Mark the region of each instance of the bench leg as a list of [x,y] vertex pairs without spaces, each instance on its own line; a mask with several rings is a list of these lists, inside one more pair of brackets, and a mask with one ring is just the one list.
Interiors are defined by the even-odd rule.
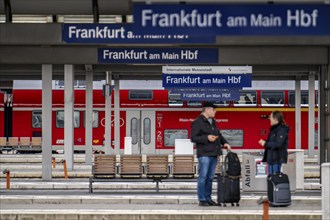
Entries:
[[92,184],[93,182],[91,178],[89,180],[89,193],[93,193]]
[[159,182],[160,181],[156,180],[156,191],[158,194],[159,190]]

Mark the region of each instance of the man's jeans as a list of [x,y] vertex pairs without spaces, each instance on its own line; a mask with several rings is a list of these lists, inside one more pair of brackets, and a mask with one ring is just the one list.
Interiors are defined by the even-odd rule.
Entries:
[[273,174],[280,173],[281,171],[281,163],[277,163],[275,164],[268,164],[268,174]]
[[197,190],[198,196],[198,200],[201,201],[209,201],[211,200],[212,188],[212,183],[214,176],[216,168],[217,162],[217,158],[216,156],[212,157],[204,156],[198,158],[199,166],[199,173]]

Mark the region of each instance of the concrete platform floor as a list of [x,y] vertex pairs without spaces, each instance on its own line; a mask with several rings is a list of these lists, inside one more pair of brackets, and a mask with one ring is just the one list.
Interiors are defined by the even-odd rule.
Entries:
[[[162,193],[138,192],[116,192],[102,191],[90,194],[83,190],[1,190],[0,195],[0,216],[1,220],[6,219],[70,219],[129,219],[127,220],[136,219],[187,219],[192,220],[196,219],[200,220],[213,219],[262,219],[262,206],[257,205],[257,201],[261,195],[265,195],[265,193],[243,193],[241,199],[239,207],[233,206],[221,207],[217,206],[205,207],[198,206],[197,200],[195,192],[190,193],[170,192]],[[302,191],[295,193],[292,197],[292,205],[288,207],[269,207],[270,219],[303,219],[320,220],[322,215],[321,210],[321,201],[320,192],[312,191]],[[214,199],[216,200],[216,194],[213,194]]]

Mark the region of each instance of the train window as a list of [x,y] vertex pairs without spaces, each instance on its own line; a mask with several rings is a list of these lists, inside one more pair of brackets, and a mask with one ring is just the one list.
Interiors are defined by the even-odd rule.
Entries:
[[129,99],[132,100],[152,100],[153,96],[152,90],[130,90],[129,93]]
[[[64,128],[64,111],[62,110],[58,111],[56,111],[56,127],[59,128]],[[80,126],[80,112],[78,111],[74,111],[74,128],[79,128]]]
[[[99,126],[99,116],[98,111],[94,111],[93,109],[93,113],[92,115],[93,119],[92,126],[94,128],[98,128]],[[84,112],[84,128],[86,124],[86,112]]]
[[202,106],[202,102],[200,101],[188,101],[187,104],[188,106],[193,107],[198,107]]
[[272,92],[261,92],[261,106],[284,106],[284,92],[279,91],[276,91]]
[[177,93],[172,93],[174,92],[169,91],[168,102],[169,106],[183,106],[183,102],[181,98],[181,94]]
[[144,144],[150,144],[151,140],[151,122],[150,118],[145,118],[143,122],[143,140]]
[[138,140],[138,119],[136,118],[132,118],[131,121],[131,128],[130,135],[132,138],[132,143],[133,145],[137,144]]
[[220,106],[229,106],[229,101],[217,101],[213,102],[215,104],[213,105]]
[[[301,106],[308,106],[308,91],[301,91]],[[290,106],[294,107],[295,105],[295,91],[289,91],[289,106]]]
[[175,146],[175,139],[188,139],[188,130],[182,129],[166,129],[164,132],[164,146],[167,147],[171,147]]
[[227,129],[225,130],[220,130],[220,131],[222,135],[228,142],[231,146],[238,147],[243,147],[244,140],[243,139],[243,130],[238,130],[230,129],[232,130]]
[[41,128],[42,126],[42,112],[40,111],[32,111],[32,127],[35,128]]
[[318,147],[318,130],[315,130],[314,135],[314,146]]
[[256,106],[257,102],[257,95],[255,91],[240,91],[240,100],[234,102],[234,106],[240,105],[241,106]]
[[[86,81],[84,80],[74,80],[74,88],[85,88],[86,86]],[[64,88],[64,80],[58,80],[56,81],[55,82],[55,88]]]

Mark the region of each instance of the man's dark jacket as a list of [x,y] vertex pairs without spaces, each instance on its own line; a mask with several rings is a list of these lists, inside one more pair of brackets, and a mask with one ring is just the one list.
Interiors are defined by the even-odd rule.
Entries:
[[265,143],[265,150],[262,162],[266,162],[269,164],[283,163],[287,163],[288,155],[288,134],[289,130],[288,126],[279,124],[271,126],[270,131],[268,135],[268,137]]
[[[215,156],[222,155],[222,152],[221,147],[226,143],[228,143],[218,130],[216,123],[214,119],[212,119],[212,125],[202,113],[192,124],[191,127],[191,141],[195,143],[197,148],[197,157],[206,156]],[[209,142],[208,139],[208,135],[212,135],[219,136],[214,142]]]

